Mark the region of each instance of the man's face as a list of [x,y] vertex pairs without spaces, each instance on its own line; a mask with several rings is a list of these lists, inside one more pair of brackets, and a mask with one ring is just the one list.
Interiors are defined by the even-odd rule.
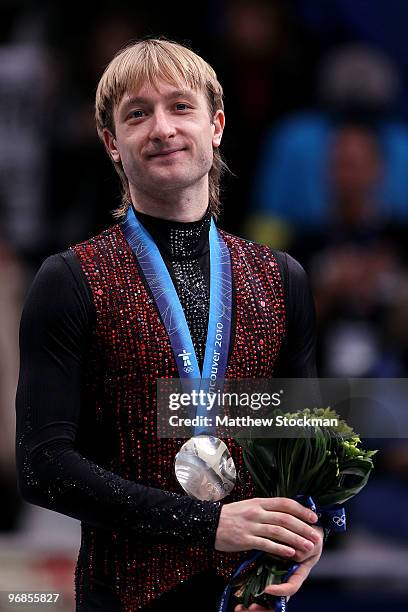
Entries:
[[381,175],[381,160],[378,145],[373,135],[362,128],[354,127],[345,127],[336,134],[333,144],[331,163],[333,186],[336,194],[344,200],[351,200],[366,198],[375,187]]
[[161,80],[155,88],[144,86],[137,91],[127,92],[113,112],[116,131],[115,137],[106,129],[104,133],[105,142],[115,162],[121,162],[133,193],[143,193],[153,196],[188,187],[202,181],[208,181],[208,174],[213,162],[213,149],[220,145],[224,124],[224,114],[220,109],[211,119],[206,98],[203,92],[190,89],[183,91]]

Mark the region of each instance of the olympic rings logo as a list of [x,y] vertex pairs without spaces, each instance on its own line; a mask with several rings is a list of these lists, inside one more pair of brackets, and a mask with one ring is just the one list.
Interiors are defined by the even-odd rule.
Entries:
[[336,526],[340,527],[344,525],[346,521],[345,513],[340,516],[336,516],[332,517],[332,520]]

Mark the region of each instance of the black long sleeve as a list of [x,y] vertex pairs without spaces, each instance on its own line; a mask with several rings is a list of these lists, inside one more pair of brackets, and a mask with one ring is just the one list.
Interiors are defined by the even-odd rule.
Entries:
[[314,300],[312,295],[308,278],[302,266],[292,257],[286,253],[277,251],[275,254],[280,270],[284,285],[285,305],[287,320],[287,332],[282,345],[278,361],[275,368],[275,378],[317,378],[315,349],[316,335],[316,320]]
[[[82,372],[90,334],[95,322],[95,312],[91,292],[78,260],[72,251],[48,257],[38,273],[27,298],[20,326],[20,374],[16,400],[17,420],[17,439],[16,452],[20,491],[27,501],[68,515],[95,526],[108,529],[123,528],[133,530],[136,537],[159,541],[171,541],[187,545],[194,543],[213,548],[221,507],[221,503],[201,502],[190,498],[132,482],[104,469],[80,454],[74,447],[81,409]],[[306,377],[314,375],[314,307],[306,276],[300,265],[285,253],[276,253],[285,287],[288,329],[276,375]]]
[[46,259],[37,275],[27,298],[20,326],[20,374],[16,400],[17,420],[16,452],[20,491],[27,501],[68,515],[95,526],[108,529],[125,527],[134,531],[137,538],[186,544],[194,543],[213,547],[222,504],[194,500],[186,496],[144,486],[122,478],[90,461],[75,449],[75,440],[81,407],[81,375],[89,334],[95,319],[95,314],[90,290],[75,255],[68,251]]

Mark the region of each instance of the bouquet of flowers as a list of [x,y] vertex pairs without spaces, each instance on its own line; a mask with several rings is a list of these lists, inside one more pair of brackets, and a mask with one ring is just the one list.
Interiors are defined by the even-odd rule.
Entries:
[[[360,492],[367,483],[373,464],[372,457],[377,451],[366,450],[361,447],[361,440],[347,424],[331,408],[300,411],[284,415],[291,420],[322,423],[337,420],[337,426],[325,427],[321,425],[296,427],[296,437],[260,439],[236,439],[243,449],[243,455],[246,466],[256,486],[256,495],[262,497],[286,497],[298,499],[302,504],[309,498],[314,504],[322,526],[329,530],[328,521],[333,520],[345,530],[345,520],[344,509],[339,507]],[[243,577],[238,576],[233,583],[236,598],[247,607],[253,603],[268,607],[276,604],[276,598],[263,592],[265,587],[271,584],[282,584],[293,570],[293,561],[282,559],[260,552],[250,571]]]

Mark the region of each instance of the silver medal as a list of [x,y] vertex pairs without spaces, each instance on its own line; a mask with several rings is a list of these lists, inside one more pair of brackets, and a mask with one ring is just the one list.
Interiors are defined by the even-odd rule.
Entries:
[[223,441],[213,436],[207,435],[199,435],[190,439],[182,446],[175,459],[175,472],[177,480],[189,496],[204,501],[219,501],[231,492],[236,482],[236,470],[234,462],[228,449]]

